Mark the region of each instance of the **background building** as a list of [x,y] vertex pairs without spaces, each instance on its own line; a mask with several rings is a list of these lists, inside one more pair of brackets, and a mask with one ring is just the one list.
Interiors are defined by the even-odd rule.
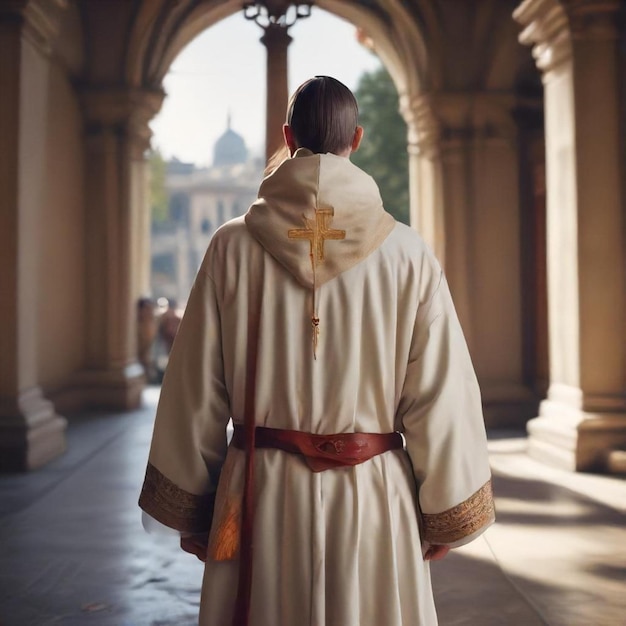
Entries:
[[230,118],[227,129],[214,145],[212,166],[207,168],[197,168],[193,165],[174,160],[166,164],[165,188],[168,199],[168,214],[165,220],[153,220],[151,232],[151,293],[154,298],[165,297],[184,304],[211,237],[217,228],[230,219],[243,215],[256,198],[258,187],[263,175],[263,161],[259,158],[254,158],[249,154],[243,138],[230,128]]

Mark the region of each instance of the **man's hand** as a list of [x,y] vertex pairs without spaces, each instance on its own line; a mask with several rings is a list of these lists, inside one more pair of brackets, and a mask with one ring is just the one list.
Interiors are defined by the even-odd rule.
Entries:
[[447,555],[450,550],[449,546],[439,545],[430,545],[426,551],[424,555],[424,560],[429,561],[436,561],[441,560]]
[[198,535],[182,536],[180,542],[182,550],[196,556],[200,561],[205,562],[207,558],[208,542],[208,535],[202,534]]

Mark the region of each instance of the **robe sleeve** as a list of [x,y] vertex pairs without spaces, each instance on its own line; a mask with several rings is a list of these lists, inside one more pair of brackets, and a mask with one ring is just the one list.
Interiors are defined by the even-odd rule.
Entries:
[[423,542],[457,547],[470,541],[482,533],[495,519],[483,415],[479,387],[464,337],[452,301],[448,286],[441,270],[437,265],[432,293],[418,308],[412,340],[406,377],[398,409],[404,430],[406,445],[413,467],[417,485]]
[[226,429],[229,418],[229,400],[224,379],[219,310],[213,280],[202,268],[197,276],[182,320],[171,351],[158,405],[147,469],[138,505],[148,514],[163,524],[184,533],[205,533],[210,529],[215,491],[227,448]]

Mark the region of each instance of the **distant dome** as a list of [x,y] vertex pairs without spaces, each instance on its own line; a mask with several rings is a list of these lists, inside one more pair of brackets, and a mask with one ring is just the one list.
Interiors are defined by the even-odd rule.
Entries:
[[230,116],[228,116],[227,129],[223,135],[218,139],[214,147],[213,166],[221,166],[245,163],[248,158],[248,152],[243,137],[231,129],[230,124]]

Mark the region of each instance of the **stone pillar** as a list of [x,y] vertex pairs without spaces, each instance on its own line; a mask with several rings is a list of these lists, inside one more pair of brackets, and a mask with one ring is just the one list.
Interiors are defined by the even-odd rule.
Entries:
[[133,213],[133,231],[135,235],[135,240],[133,244],[133,257],[132,266],[136,271],[135,284],[132,291],[143,296],[151,295],[151,228],[152,220],[150,199],[149,175],[149,164],[142,154],[134,154],[138,158],[134,158],[131,165],[132,205],[138,208]]
[[88,404],[121,409],[129,409],[138,406],[144,382],[143,368],[137,363],[136,336],[136,305],[142,290],[141,267],[149,259],[140,259],[142,235],[139,231],[145,227],[147,204],[142,190],[145,186],[145,152],[149,146],[150,134],[148,122],[160,108],[164,93],[129,89],[103,90],[92,89],[81,92],[86,124],[86,230],[87,268],[87,344],[86,367],[80,377]]
[[282,130],[285,121],[289,95],[288,90],[288,47],[292,40],[288,32],[288,27],[279,23],[270,22],[264,29],[264,34],[260,40],[267,49],[267,65],[266,114],[266,162],[284,144]]
[[37,250],[39,213],[45,200],[42,185],[45,164],[42,158],[41,137],[46,135],[47,78],[49,41],[56,35],[55,22],[40,3],[13,2],[6,6],[0,6],[0,211],[0,470],[22,470],[37,468],[65,451],[65,419],[55,414],[53,405],[43,395],[38,383],[37,326],[37,307],[42,305],[37,298],[38,273]]
[[619,106],[618,34],[617,19],[620,1],[598,0],[559,2],[555,0],[525,0],[514,13],[515,19],[525,26],[519,41],[534,46],[533,52],[545,86],[547,190],[547,241],[550,372],[548,398],[541,404],[539,417],[528,423],[530,455],[574,470],[609,470],[612,451],[626,450],[626,252],[623,185],[620,179],[624,159],[620,138],[624,128],[624,112]]
[[495,94],[487,92],[425,94],[402,102],[401,107],[409,128],[409,147],[411,191],[411,220],[442,260],[480,381],[488,426],[511,426],[524,424],[536,409],[537,399],[523,379],[520,251],[519,160],[516,123],[513,116],[516,100],[512,94]]
[[441,130],[440,125],[427,101],[420,97],[411,99],[405,95],[400,97],[400,111],[407,125],[408,143],[408,152],[410,215],[410,222],[434,251],[441,262],[445,267],[445,241],[443,211],[443,190],[441,184],[441,163],[440,136]]

